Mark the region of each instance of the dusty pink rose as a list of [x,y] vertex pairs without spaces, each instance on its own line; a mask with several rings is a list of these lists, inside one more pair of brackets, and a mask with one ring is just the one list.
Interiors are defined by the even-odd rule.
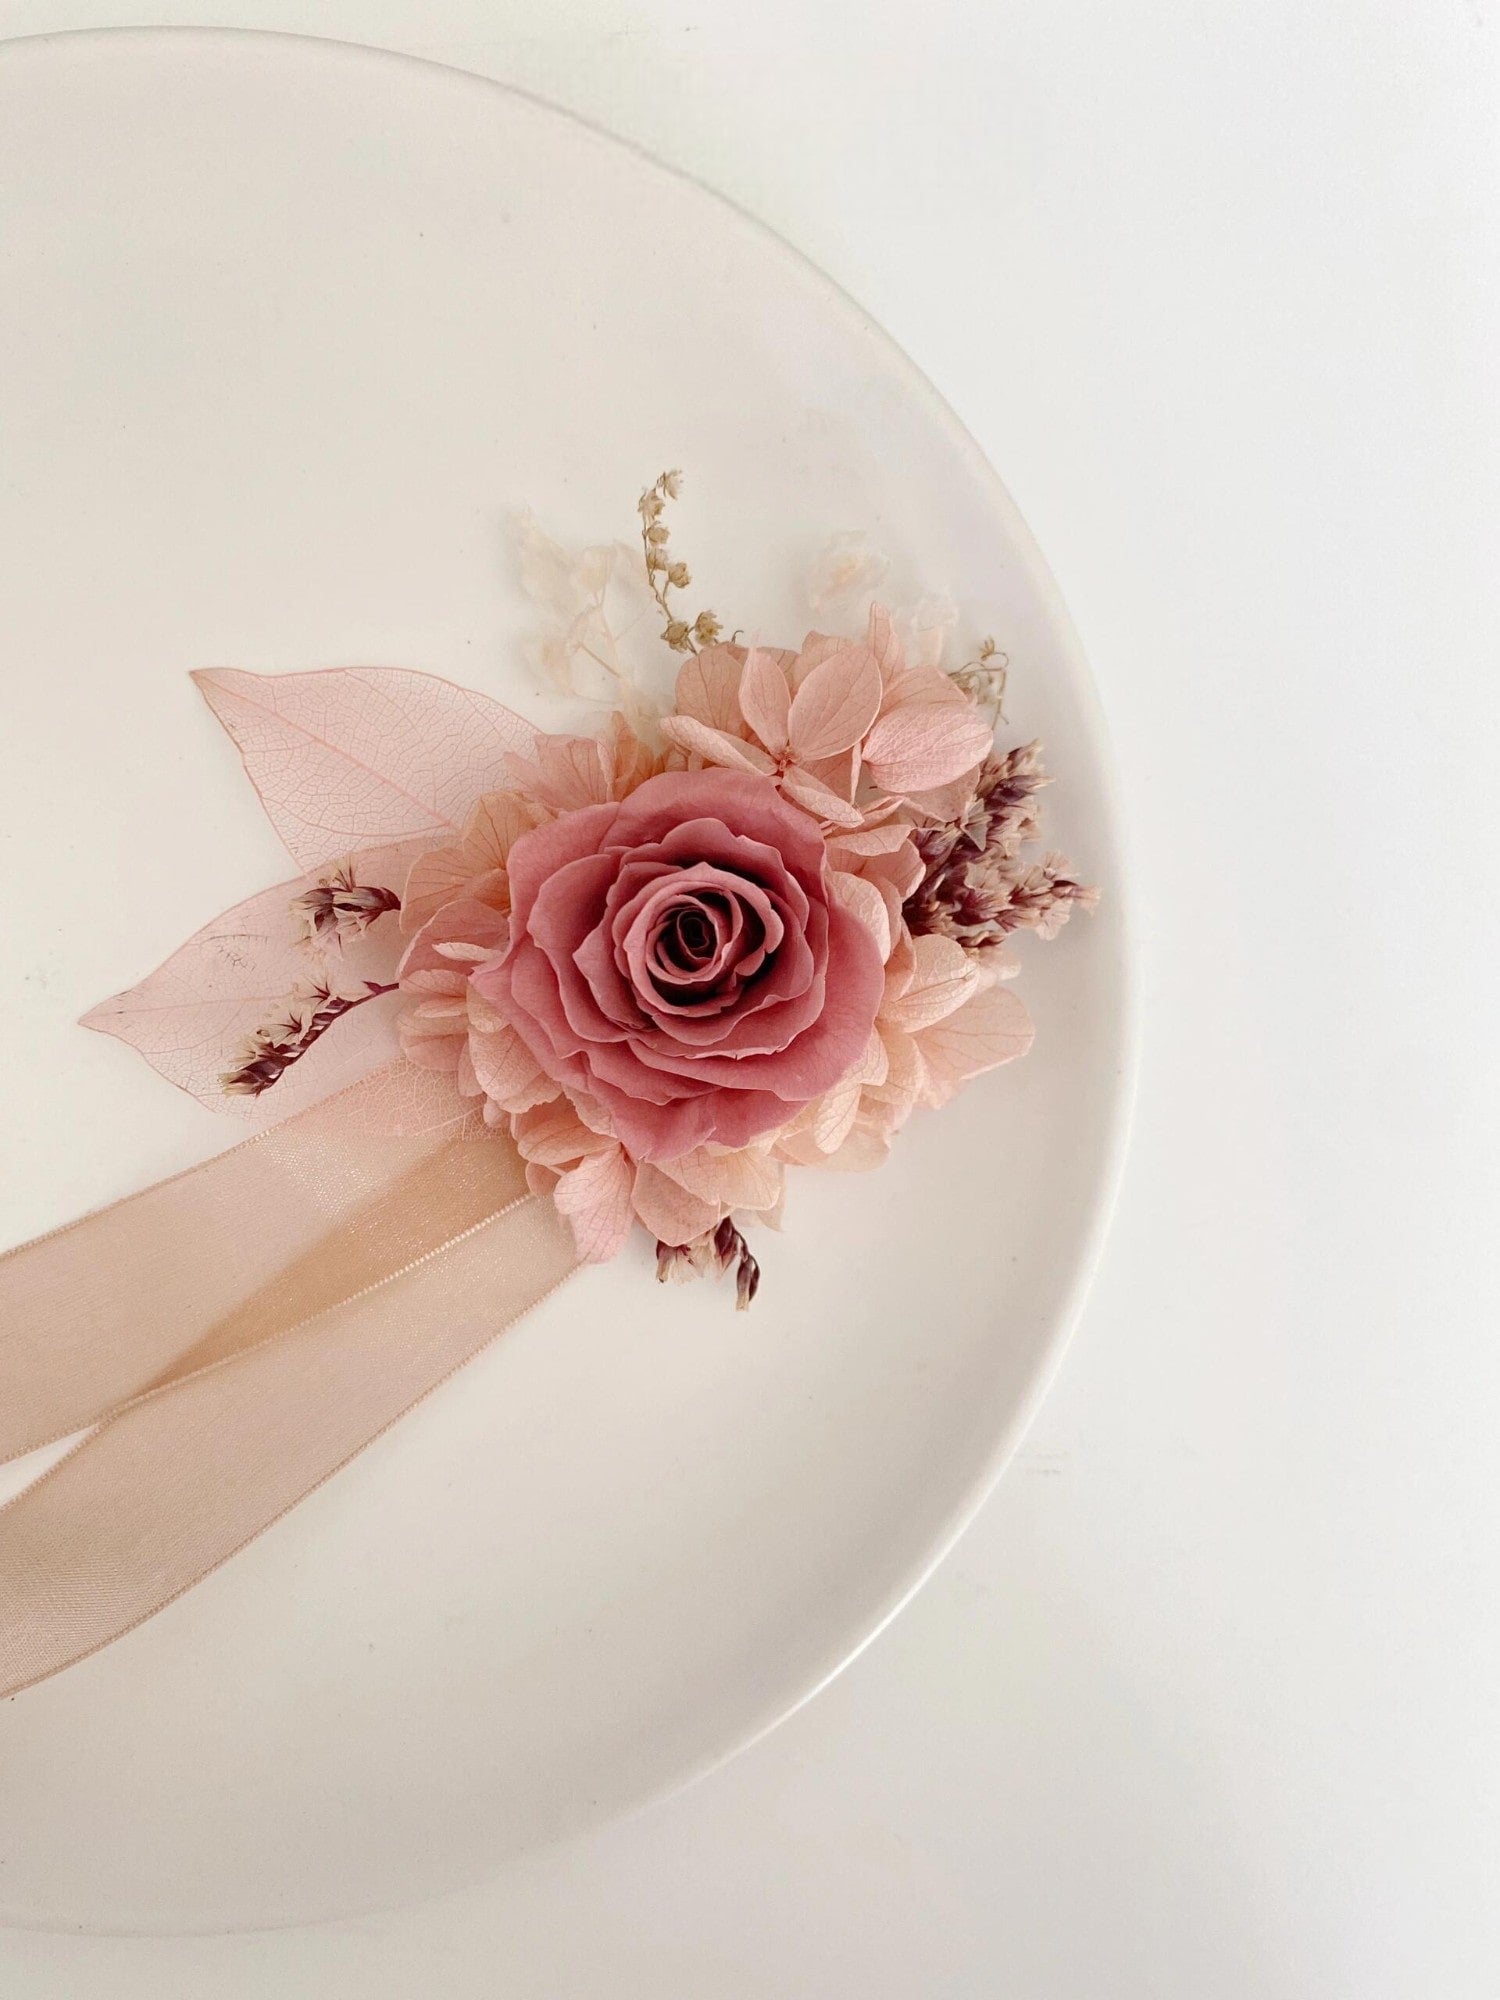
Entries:
[[521,835],[508,857],[512,936],[504,958],[473,973],[474,987],[517,1032],[542,1068],[568,1091],[601,1104],[630,1155],[641,1161],[673,1160],[707,1142],[735,1149],[779,1126],[849,1073],[869,1043],[885,981],[881,955],[868,927],[832,897],[822,830],[763,776],[712,768],[654,776],[623,801],[585,807]]

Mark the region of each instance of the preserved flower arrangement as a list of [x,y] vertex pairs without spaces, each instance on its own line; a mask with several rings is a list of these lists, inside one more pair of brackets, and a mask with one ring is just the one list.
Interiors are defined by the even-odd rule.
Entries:
[[[399,1069],[419,1085],[404,1117],[481,1118],[514,1141],[530,1189],[557,1204],[585,1261],[610,1259],[638,1226],[653,1240],[662,1279],[733,1272],[740,1306],[754,1299],[761,1274],[745,1232],[780,1221],[788,1167],[875,1168],[914,1109],[941,1105],[968,1079],[1025,1053],[1033,1035],[1006,943],[1020,929],[1048,938],[1093,895],[1039,839],[1039,746],[994,746],[1006,664],[990,641],[953,671],[941,665],[942,618],[898,621],[876,601],[856,635],[811,631],[795,649],[727,639],[717,616],[682,605],[692,576],[672,549],[667,514],[681,477],[666,473],[639,499],[640,554],[618,543],[571,560],[526,519],[522,550],[528,587],[555,615],[539,658],[574,693],[592,672],[612,709],[597,735],[546,734],[481,695],[405,669],[358,669],[275,676],[213,670],[195,678],[240,750],[272,820],[306,875],[213,923],[141,985],[93,1010],[86,1024],[123,1037],[203,1099],[282,1105],[358,1024],[399,1039]],[[659,714],[624,661],[620,631],[640,632],[644,617],[679,661],[671,707]],[[883,565],[855,538],[843,537],[822,558],[813,595],[826,604],[879,580]]]

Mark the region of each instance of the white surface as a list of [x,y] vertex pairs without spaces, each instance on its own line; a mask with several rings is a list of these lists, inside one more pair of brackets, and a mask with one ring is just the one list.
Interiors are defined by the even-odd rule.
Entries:
[[[799,637],[811,621],[804,574],[835,528],[866,522],[889,555],[892,602],[949,595],[967,648],[991,631],[1012,663],[1011,741],[1047,740],[1057,772],[1047,834],[1102,886],[1100,915],[1019,958],[1039,1033],[1031,1055],[914,1126],[879,1177],[794,1176],[784,1232],[762,1246],[764,1302],[743,1320],[712,1287],[659,1288],[644,1238],[610,1270],[582,1272],[236,1559],[127,1637],[0,1709],[0,1921],[108,1929],[250,1929],[388,1908],[455,1887],[672,1789],[762,1732],[829,1677],[905,1598],[983,1497],[1055,1365],[1113,1188],[1129,1078],[1121,887],[1094,696],[1054,590],[993,474],[914,370],[821,275],[720,201],[555,111],[453,69],[297,37],[161,34],[49,37],[0,49],[0,424],[10,477],[0,494],[0,584],[16,660],[0,712],[13,948],[0,976],[13,1053],[0,1207],[7,1235],[46,1229],[241,1135],[75,1019],[235,894],[287,876],[255,801],[185,675],[198,662],[308,667],[395,659],[482,688],[556,728],[577,716],[529,670],[508,515],[528,503],[573,544],[631,532],[635,497],[664,461],[692,468],[673,531],[726,623]],[[644,649],[668,691],[674,662]]]
[[[1495,1268],[1494,797],[1496,198],[1494,25],[1484,7],[1437,4],[923,6],[875,38],[866,10],[797,6],[291,5],[254,20],[401,45],[491,71],[574,104],[742,198],[843,280],[936,379],[1004,474],[1061,579],[1103,685],[1135,812],[1135,871],[1149,921],[1146,1067],[1131,1170],[1102,1280],[1059,1383],[1014,1468],[956,1553],[885,1636],[813,1705],[734,1765],[652,1814],[407,1917],[262,1938],[168,1942],[4,1937],[0,1965],[24,2000],[94,1995],[580,1996],[580,2000],[901,2000],[918,1991],[971,2000],[1263,2000],[1481,2000],[1500,1985],[1495,1444],[1500,1415]],[[10,5],[11,32],[108,19],[105,9]]]

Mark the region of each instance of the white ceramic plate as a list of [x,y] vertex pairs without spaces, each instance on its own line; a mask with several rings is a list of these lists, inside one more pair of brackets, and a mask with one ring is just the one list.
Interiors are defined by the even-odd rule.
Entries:
[[666,464],[689,469],[675,532],[709,603],[769,635],[800,635],[804,565],[830,531],[865,527],[893,558],[892,595],[951,592],[972,635],[993,631],[1012,659],[1011,729],[1047,739],[1055,837],[1107,891],[1102,915],[1026,958],[1036,1051],[913,1125],[877,1177],[800,1176],[754,1313],[737,1318],[721,1292],[656,1287],[643,1252],[582,1276],[243,1555],[142,1630],[0,1712],[0,1908],[16,1923],[194,1929],[291,1922],[428,1895],[680,1783],[764,1730],[817,1687],[891,1614],[958,1532],[1009,1454],[1054,1365],[1095,1253],[1122,1136],[1128,1044],[1115,831],[1099,724],[1085,666],[1044,566],[993,473],[935,393],[854,305],[780,242],[710,195],[559,113],[471,77],[384,54],[296,39],[156,31],[14,43],[0,50],[0,573],[5,635],[0,751],[5,923],[4,1238],[17,1241],[223,1146],[233,1133],[116,1046],[71,1025],[84,1006],[145,972],[203,918],[287,871],[232,757],[184,677],[200,663],[272,669],[373,661],[433,669],[546,715],[517,647],[529,620],[506,546],[506,509],[521,501],[577,542],[630,534],[636,492]]

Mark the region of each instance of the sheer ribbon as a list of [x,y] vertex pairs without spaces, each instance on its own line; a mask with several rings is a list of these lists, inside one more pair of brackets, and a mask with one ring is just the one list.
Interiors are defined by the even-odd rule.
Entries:
[[220,1156],[0,1257],[0,1463],[86,1430],[52,1469],[0,1509],[0,1697],[11,1695],[92,1653],[154,1614],[259,1534],[570,1274],[578,1262],[570,1234],[550,1201],[528,1195],[521,1160],[506,1135],[473,1120],[416,1135],[383,1134],[370,1112],[387,1086],[379,1075]]

